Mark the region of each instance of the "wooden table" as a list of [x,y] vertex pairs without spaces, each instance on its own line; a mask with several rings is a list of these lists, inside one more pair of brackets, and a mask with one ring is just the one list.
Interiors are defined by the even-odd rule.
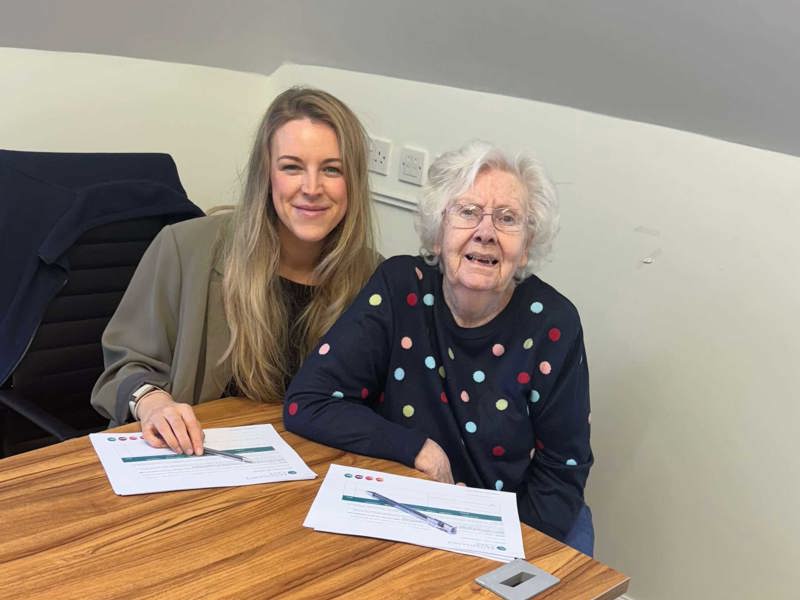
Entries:
[[[408,475],[417,473],[403,465],[342,452],[285,432],[279,407],[238,399],[227,399],[199,405],[197,413],[204,426],[215,427],[270,422],[320,477],[316,480],[120,497],[114,494],[87,436],[0,460],[0,595],[4,598],[190,598],[194,600],[209,598],[431,598],[496,597],[473,582],[474,578],[501,565],[494,561],[389,541],[322,533],[301,526],[330,462]],[[550,599],[611,599],[623,594],[629,578],[523,524],[523,536],[527,560],[561,578],[561,583],[538,597]],[[131,424],[117,431],[135,431],[137,427]]]

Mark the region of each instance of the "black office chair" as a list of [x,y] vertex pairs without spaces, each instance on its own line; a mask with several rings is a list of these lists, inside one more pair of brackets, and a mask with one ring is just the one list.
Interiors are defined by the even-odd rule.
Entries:
[[3,454],[8,455],[105,428],[109,421],[94,411],[89,402],[92,387],[103,370],[103,359],[100,341],[102,333],[120,301],[142,255],[153,238],[170,219],[160,216],[103,225],[84,234],[67,253],[70,269],[69,281],[47,307],[39,327],[27,351],[0,393],[0,403],[17,414],[6,414],[3,424]]
[[[164,225],[203,214],[186,198],[170,156],[141,154],[61,154],[0,151],[0,217],[0,235],[9,236],[19,235],[20,223],[27,223],[37,238],[30,250],[15,257],[2,257],[3,269],[11,273],[12,284],[29,286],[30,296],[13,292],[0,294],[3,311],[0,332],[1,379],[5,378],[0,389],[0,456],[6,456],[105,428],[109,422],[90,406],[91,389],[104,368],[100,339],[147,247]],[[20,207],[22,202],[36,202],[33,218]],[[38,227],[52,205],[55,214],[47,226]],[[63,251],[53,240],[53,231],[69,233],[57,240],[67,246]],[[21,238],[16,241],[0,240],[0,247],[18,248]],[[26,326],[18,328],[11,318],[17,312]],[[31,270],[43,277],[44,284],[29,285],[37,281]],[[28,260],[28,267],[20,267],[17,260]],[[32,317],[28,299],[35,304]],[[53,256],[45,256],[53,248]]]

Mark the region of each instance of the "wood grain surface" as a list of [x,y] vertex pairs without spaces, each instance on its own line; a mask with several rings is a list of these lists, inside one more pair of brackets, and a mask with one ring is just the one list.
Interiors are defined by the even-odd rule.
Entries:
[[[0,595],[4,598],[192,598],[310,598],[398,599],[496,597],[473,582],[476,577],[500,566],[498,562],[400,543],[318,532],[301,526],[330,462],[417,477],[418,472],[396,463],[354,455],[313,443],[284,430],[279,407],[240,399],[226,399],[197,406],[197,415],[207,428],[270,422],[319,476],[317,480],[127,496],[115,496],[87,436],[0,460]],[[561,578],[561,583],[536,599],[614,599],[626,591],[629,578],[531,528],[522,525],[527,560]],[[114,431],[136,431],[137,425],[128,425]]]

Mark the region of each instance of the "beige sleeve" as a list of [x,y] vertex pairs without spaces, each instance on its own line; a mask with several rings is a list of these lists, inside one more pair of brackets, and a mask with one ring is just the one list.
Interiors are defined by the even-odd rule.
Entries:
[[102,340],[105,369],[93,388],[91,402],[97,411],[110,419],[112,427],[123,423],[129,419],[128,404],[132,392],[144,383],[151,383],[169,391],[171,382],[171,368],[177,332],[181,287],[181,265],[173,229],[167,225],[155,238],[144,254],[116,311],[105,329]]

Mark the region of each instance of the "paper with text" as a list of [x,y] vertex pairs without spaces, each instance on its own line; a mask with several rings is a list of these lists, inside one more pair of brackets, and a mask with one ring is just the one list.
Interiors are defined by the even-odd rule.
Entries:
[[228,451],[245,457],[252,462],[247,463],[216,455],[192,456],[177,454],[168,449],[151,447],[144,440],[140,432],[126,433],[96,433],[89,436],[116,494],[125,495],[192,489],[249,485],[264,483],[315,478],[315,474],[269,424],[240,427],[205,429],[205,445],[218,450]]
[[[409,477],[332,464],[308,513],[304,525],[321,531],[370,537],[404,542],[488,558],[504,562],[525,557],[515,495],[507,492],[457,486]],[[450,534],[433,527],[419,519],[370,496],[367,491],[376,492],[456,527],[457,533]]]

